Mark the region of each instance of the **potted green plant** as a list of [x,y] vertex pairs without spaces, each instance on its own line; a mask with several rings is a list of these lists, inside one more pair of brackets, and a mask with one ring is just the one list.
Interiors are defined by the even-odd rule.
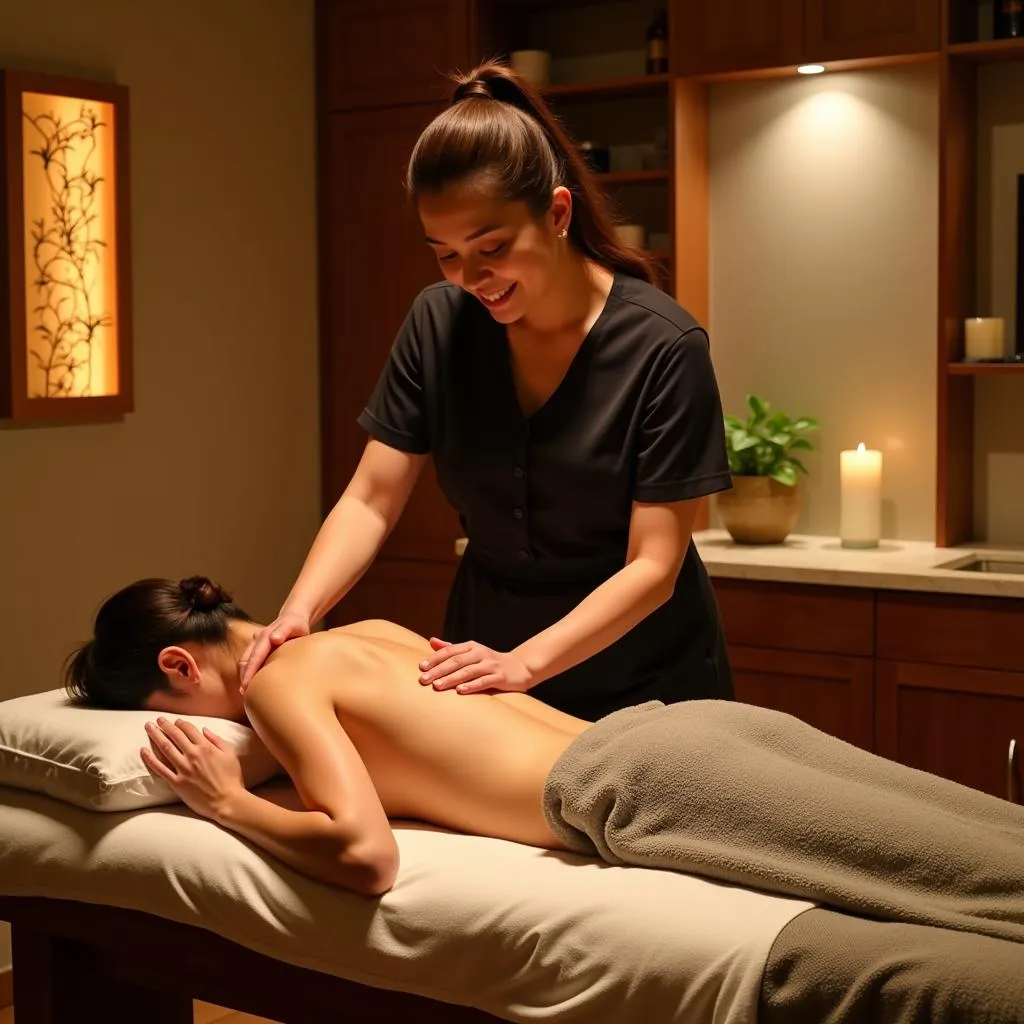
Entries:
[[808,472],[794,452],[815,449],[805,435],[818,428],[818,422],[808,417],[792,419],[783,412],[772,410],[768,402],[755,395],[747,395],[750,416],[745,421],[731,414],[724,417],[729,464],[733,477],[733,489],[718,495],[717,504],[722,523],[735,542],[743,544],[780,544],[793,531],[800,509],[798,474]]

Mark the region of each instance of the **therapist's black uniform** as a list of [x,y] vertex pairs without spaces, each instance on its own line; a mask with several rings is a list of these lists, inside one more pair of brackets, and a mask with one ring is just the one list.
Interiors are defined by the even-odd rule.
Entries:
[[[559,620],[625,564],[632,502],[672,502],[707,495],[730,487],[721,404],[705,331],[670,296],[643,281],[617,273],[606,304],[555,392],[537,412],[524,416],[517,399],[506,334],[478,300],[446,281],[425,288],[414,302],[359,423],[374,438],[409,453],[432,453],[440,487],[459,515],[468,541],[447,605],[443,638],[453,642],[472,640],[505,652]],[[616,642],[584,662],[532,688],[531,695],[559,709],[591,721],[620,708],[653,699],[669,703],[696,698],[732,698],[733,686],[716,604],[705,567],[691,543],[671,598]]]

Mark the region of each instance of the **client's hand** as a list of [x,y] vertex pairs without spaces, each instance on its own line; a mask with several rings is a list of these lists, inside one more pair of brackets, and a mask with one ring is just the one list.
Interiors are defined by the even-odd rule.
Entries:
[[530,672],[520,659],[513,654],[494,651],[474,641],[454,644],[432,637],[430,643],[436,653],[418,664],[421,671],[419,681],[425,685],[433,685],[436,690],[456,689],[461,694],[477,693],[487,690],[526,692],[534,683]]
[[217,820],[225,803],[245,789],[240,762],[235,752],[219,737],[207,728],[201,732],[190,722],[179,720],[175,723],[159,717],[156,722],[145,723],[153,750],[142,747],[141,755],[146,766],[155,774],[166,781],[188,806],[199,815]]
[[262,665],[273,649],[291,639],[309,635],[311,631],[309,617],[298,612],[283,610],[275,621],[257,632],[246,648],[239,662],[240,678],[240,691],[244,693],[254,675]]

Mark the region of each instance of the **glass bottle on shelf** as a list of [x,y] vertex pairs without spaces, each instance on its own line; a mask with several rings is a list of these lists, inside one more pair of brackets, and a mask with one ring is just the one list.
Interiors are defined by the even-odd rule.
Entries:
[[994,0],[994,18],[993,35],[997,39],[1024,37],[1024,0]]
[[668,71],[668,37],[667,10],[663,8],[657,11],[646,32],[646,73],[651,74],[664,73]]

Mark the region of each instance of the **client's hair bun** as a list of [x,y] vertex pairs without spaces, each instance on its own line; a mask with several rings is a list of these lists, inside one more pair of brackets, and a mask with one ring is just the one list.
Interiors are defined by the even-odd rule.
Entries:
[[182,595],[193,611],[198,611],[202,612],[215,610],[224,604],[231,603],[232,597],[221,586],[202,576],[194,576],[180,580],[179,585]]

